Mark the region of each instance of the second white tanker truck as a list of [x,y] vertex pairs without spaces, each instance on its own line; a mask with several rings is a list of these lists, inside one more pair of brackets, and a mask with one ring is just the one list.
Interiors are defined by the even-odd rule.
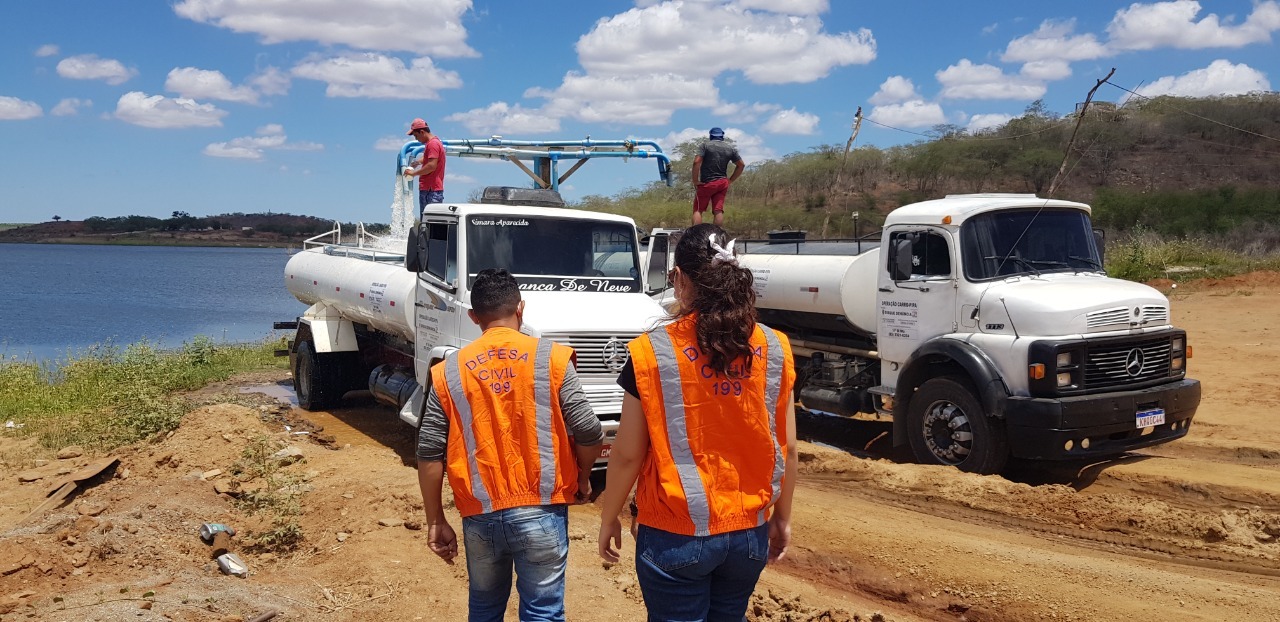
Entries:
[[[999,473],[1010,457],[1038,460],[1103,458],[1185,436],[1200,400],[1200,384],[1186,376],[1191,350],[1185,332],[1170,325],[1169,300],[1152,287],[1108,277],[1102,270],[1101,236],[1092,229],[1088,205],[1024,195],[988,194],[952,196],[901,207],[889,213],[879,240],[748,243],[739,261],[753,271],[760,320],[788,334],[798,363],[797,398],[808,410],[858,417],[892,418],[894,445],[909,444],[917,460],[979,473]],[[665,231],[656,231],[650,247],[650,274],[667,261]]]

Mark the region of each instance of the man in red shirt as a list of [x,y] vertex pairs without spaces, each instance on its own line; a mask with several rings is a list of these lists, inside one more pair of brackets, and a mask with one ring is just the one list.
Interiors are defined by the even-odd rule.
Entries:
[[420,168],[405,170],[404,176],[419,176],[419,204],[420,212],[429,203],[443,203],[443,182],[445,174],[446,156],[444,148],[439,138],[431,133],[429,126],[422,118],[413,119],[409,133],[424,146]]

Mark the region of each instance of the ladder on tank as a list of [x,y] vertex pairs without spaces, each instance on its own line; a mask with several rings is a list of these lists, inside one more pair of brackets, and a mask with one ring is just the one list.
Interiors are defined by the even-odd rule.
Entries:
[[[658,165],[659,177],[668,186],[672,186],[674,181],[670,172],[670,161],[657,142],[631,139],[615,140],[594,140],[589,137],[581,140],[559,140],[537,141],[504,139],[500,135],[484,139],[441,139],[446,155],[506,160],[515,164],[533,180],[535,187],[558,191],[560,185],[589,160],[597,158],[630,158],[655,159]],[[397,161],[397,174],[424,150],[424,146],[416,140],[407,142],[402,148]],[[574,164],[562,174],[558,173],[559,161],[574,160]],[[531,165],[525,164],[526,159]]]

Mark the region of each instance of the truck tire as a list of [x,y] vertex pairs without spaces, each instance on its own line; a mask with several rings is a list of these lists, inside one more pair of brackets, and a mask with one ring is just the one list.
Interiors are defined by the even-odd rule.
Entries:
[[1009,454],[1007,435],[1003,423],[986,415],[969,382],[962,377],[946,376],[925,381],[911,398],[908,408],[908,440],[917,461],[923,464],[939,464],[953,466],[963,471],[981,474],[997,474],[1005,467]]
[[335,403],[346,391],[343,366],[333,364],[323,356],[315,351],[314,345],[310,340],[299,342],[294,360],[293,378],[295,391],[300,407],[308,411],[323,410]]

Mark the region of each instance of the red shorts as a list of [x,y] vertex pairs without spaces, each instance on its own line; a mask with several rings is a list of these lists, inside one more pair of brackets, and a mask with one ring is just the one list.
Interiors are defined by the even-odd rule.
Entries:
[[722,178],[696,186],[693,210],[700,213],[705,211],[709,205],[714,214],[723,213],[726,195],[730,184],[728,178]]

